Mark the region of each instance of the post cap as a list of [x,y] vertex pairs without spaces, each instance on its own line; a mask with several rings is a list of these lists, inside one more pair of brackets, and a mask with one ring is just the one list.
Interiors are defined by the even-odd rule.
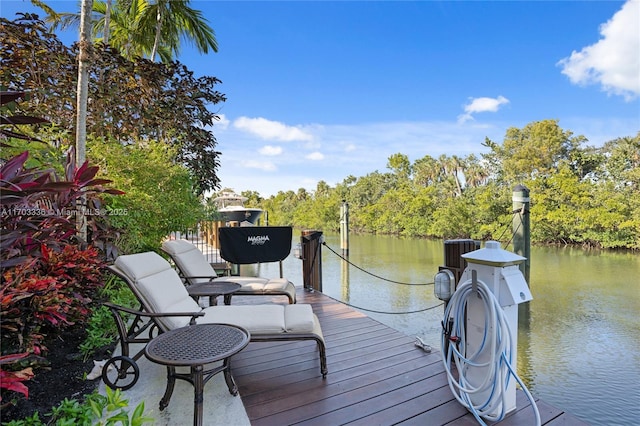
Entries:
[[526,258],[500,248],[500,243],[496,241],[487,241],[485,244],[485,248],[477,250],[461,255],[468,263],[471,263],[502,267],[522,263]]

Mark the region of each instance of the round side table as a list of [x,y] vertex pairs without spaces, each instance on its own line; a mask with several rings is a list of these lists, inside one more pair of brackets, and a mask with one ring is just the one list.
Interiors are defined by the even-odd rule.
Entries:
[[210,281],[208,282],[199,283],[188,286],[187,290],[190,296],[197,302],[199,297],[209,297],[209,303],[211,307],[217,305],[217,297],[223,295],[224,305],[230,305],[232,294],[240,289],[241,285],[237,283],[225,281]]
[[[175,384],[175,379],[181,379],[190,382],[194,387],[194,425],[201,426],[203,414],[203,389],[205,384],[216,374],[222,371],[230,393],[235,396],[238,390],[230,371],[230,358],[247,346],[250,340],[250,335],[248,331],[238,326],[223,324],[197,324],[176,329],[160,334],[149,342],[145,349],[145,354],[150,361],[167,366],[167,386],[164,394],[160,402],[160,411],[168,406]],[[204,371],[204,365],[221,360],[223,365]],[[175,366],[185,366],[190,367],[190,373],[177,373]]]

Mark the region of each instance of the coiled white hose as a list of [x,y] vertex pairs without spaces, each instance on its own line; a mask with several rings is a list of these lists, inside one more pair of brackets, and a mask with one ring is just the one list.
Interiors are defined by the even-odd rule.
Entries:
[[[442,356],[448,378],[449,386],[457,400],[470,411],[481,425],[486,426],[484,420],[493,422],[502,420],[505,416],[506,392],[510,377],[513,376],[528,398],[534,411],[537,426],[541,424],[539,412],[534,399],[511,365],[513,349],[512,330],[504,316],[504,312],[498,301],[486,284],[479,280],[473,286],[472,279],[460,284],[450,300],[445,310],[443,325],[448,328],[448,322],[452,319],[451,329],[443,333],[441,348]],[[479,297],[484,307],[484,334],[480,345],[475,353],[466,355],[466,319],[465,312],[470,297]],[[477,376],[478,371],[484,371],[484,376],[474,378],[475,385],[470,382],[464,373],[469,369],[465,367],[481,367],[474,370]],[[454,377],[451,370],[451,364],[455,362],[458,378]],[[490,358],[484,362],[479,360],[481,353],[485,358],[488,353]]]

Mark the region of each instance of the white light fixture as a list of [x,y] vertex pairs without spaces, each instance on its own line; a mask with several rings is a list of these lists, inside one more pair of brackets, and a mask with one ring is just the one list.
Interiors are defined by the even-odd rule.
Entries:
[[437,298],[444,301],[448,301],[454,293],[455,279],[453,273],[447,269],[443,269],[437,273],[434,278],[434,293]]

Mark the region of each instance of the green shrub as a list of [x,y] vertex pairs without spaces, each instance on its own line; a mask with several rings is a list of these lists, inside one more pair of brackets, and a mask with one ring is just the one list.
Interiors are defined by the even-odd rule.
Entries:
[[104,141],[96,139],[88,143],[89,150],[88,156],[96,161],[105,177],[113,181],[114,185],[126,193],[122,196],[107,198],[107,210],[111,212],[108,216],[110,224],[122,231],[117,245],[122,253],[133,253],[158,249],[162,240],[172,232],[191,228],[204,217],[204,206],[196,195],[195,183],[186,167],[174,163],[176,150],[162,143],[151,141],[140,142],[136,144],[126,145],[116,141]]
[[120,390],[113,391],[106,387],[106,396],[94,392],[86,396],[85,400],[81,402],[75,399],[65,399],[58,406],[53,408],[51,413],[47,413],[44,417],[51,417],[46,422],[41,419],[38,412],[27,418],[3,423],[3,426],[43,426],[53,424],[57,426],[82,426],[99,425],[109,426],[119,424],[130,426],[138,426],[148,423],[153,423],[154,419],[145,415],[144,401],[137,405],[131,414],[128,409],[128,401],[124,397]]
[[[118,337],[117,328],[111,311],[106,306],[101,306],[94,310],[87,324],[87,337],[84,342],[80,345],[80,349],[86,359],[98,350],[115,342]],[[119,278],[111,274],[107,276],[104,287],[100,291],[100,298],[109,301],[118,305],[133,308],[137,308],[139,304],[136,298],[126,284]]]

